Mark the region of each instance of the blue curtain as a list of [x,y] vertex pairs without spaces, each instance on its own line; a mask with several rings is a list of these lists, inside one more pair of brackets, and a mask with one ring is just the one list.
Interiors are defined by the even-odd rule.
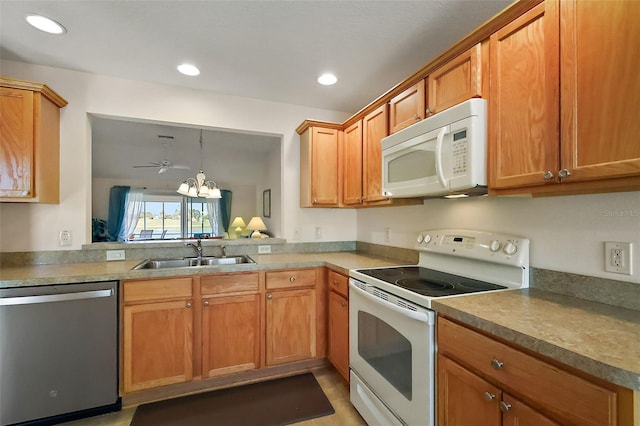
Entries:
[[230,190],[226,190],[222,189],[221,192],[222,199],[221,197],[220,203],[221,213],[223,226],[224,228],[221,232],[228,230],[230,223],[231,207],[232,199],[232,193]]
[[122,230],[126,206],[126,199],[130,189],[130,186],[115,186],[110,189],[109,204],[109,208],[107,224],[107,237],[109,241],[117,241],[119,235]]

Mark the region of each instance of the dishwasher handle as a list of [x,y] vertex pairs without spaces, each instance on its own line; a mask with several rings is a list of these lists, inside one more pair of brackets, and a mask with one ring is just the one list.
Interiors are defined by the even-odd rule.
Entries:
[[0,306],[6,306],[21,305],[45,303],[89,299],[109,297],[113,296],[114,292],[113,289],[106,289],[102,290],[98,290],[81,292],[54,294],[28,296],[0,298]]

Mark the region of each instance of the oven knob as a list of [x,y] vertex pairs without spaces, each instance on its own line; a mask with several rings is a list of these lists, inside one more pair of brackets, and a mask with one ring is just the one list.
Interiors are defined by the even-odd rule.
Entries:
[[420,235],[419,234],[417,238],[417,242],[418,244],[422,243],[423,239],[423,235],[421,234]]
[[506,254],[510,256],[515,254],[517,251],[517,247],[514,243],[510,242],[508,242],[504,245],[503,252]]
[[497,252],[500,248],[501,245],[499,241],[497,240],[492,240],[489,247],[491,252]]
[[424,237],[424,244],[428,244],[431,240],[433,238],[429,235],[431,234],[426,234]]

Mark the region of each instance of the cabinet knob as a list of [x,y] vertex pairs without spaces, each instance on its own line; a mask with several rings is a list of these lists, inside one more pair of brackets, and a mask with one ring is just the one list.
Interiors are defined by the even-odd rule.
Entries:
[[267,297],[268,300],[271,300],[273,296],[271,295],[273,294],[268,294]]
[[316,198],[314,198],[313,201],[313,203],[318,203],[318,199]]
[[546,180],[550,180],[553,179],[554,175],[551,171],[547,171],[543,174],[543,178]]
[[433,112],[430,108],[425,108],[427,109],[425,111],[426,115],[430,115],[434,113]]
[[505,413],[509,411],[511,407],[511,404],[508,403],[503,401],[500,401],[499,406],[500,410]]
[[341,302],[341,306],[344,308],[348,307],[347,306],[347,303],[345,302]]
[[294,282],[296,281],[296,278],[293,276],[292,275],[289,279],[289,281],[293,283]]
[[206,299],[203,303],[204,306],[209,306],[209,301],[207,300]]
[[420,120],[420,116],[417,114],[415,114],[414,119],[416,120]]
[[561,169],[558,174],[560,178],[565,178],[570,176],[571,174],[571,172],[567,169]]
[[186,308],[190,308],[192,307],[192,303],[193,302],[189,301],[187,302],[186,303]]
[[490,392],[486,391],[485,393],[484,391],[484,399],[489,402],[494,400],[496,396],[496,395]]
[[491,364],[491,365],[494,369],[499,370],[504,366],[504,363],[496,359],[492,359]]

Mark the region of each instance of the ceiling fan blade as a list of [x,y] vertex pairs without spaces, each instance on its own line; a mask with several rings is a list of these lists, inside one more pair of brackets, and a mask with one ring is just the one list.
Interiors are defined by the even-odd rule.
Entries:
[[152,167],[156,168],[161,166],[158,165],[135,165],[131,167],[136,168],[147,168]]
[[164,173],[171,167],[168,166],[163,166],[159,168],[158,172],[159,174]]
[[179,169],[187,170],[191,170],[191,167],[184,165],[171,165],[170,168]]

